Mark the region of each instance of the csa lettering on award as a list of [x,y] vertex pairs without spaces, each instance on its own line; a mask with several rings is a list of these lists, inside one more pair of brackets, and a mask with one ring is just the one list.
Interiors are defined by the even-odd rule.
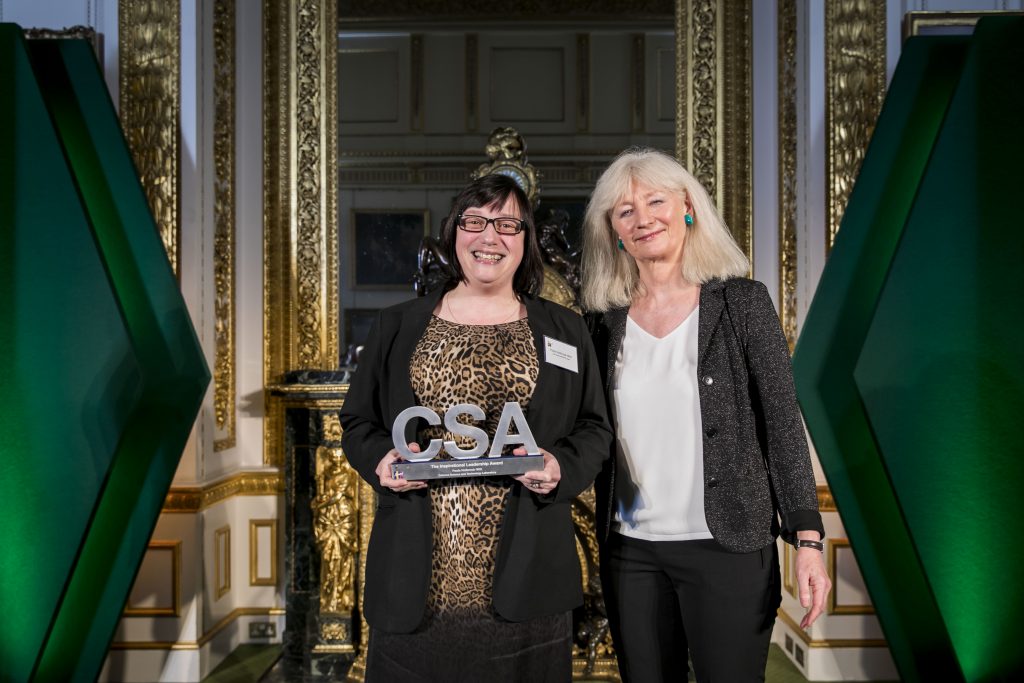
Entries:
[[[435,411],[422,406],[414,406],[404,409],[395,419],[392,430],[392,437],[395,448],[402,460],[391,465],[393,478],[415,480],[477,476],[516,475],[543,469],[543,457],[518,402],[505,402],[492,442],[482,428],[458,421],[459,416],[468,415],[475,421],[482,421],[487,416],[481,407],[466,403],[453,406],[446,411],[443,422],[446,430],[454,435],[473,439],[473,448],[460,448],[454,440],[432,439],[425,449],[418,453],[413,452],[407,445],[405,434],[408,423],[417,418],[425,420],[431,426],[442,425],[442,419]],[[526,456],[501,456],[507,445],[521,445],[528,451]],[[452,459],[439,459],[442,452]],[[510,433],[510,427],[515,427],[515,433]]]

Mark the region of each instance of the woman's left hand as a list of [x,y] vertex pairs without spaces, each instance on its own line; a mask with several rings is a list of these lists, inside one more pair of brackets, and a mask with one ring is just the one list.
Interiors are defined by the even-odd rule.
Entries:
[[[514,478],[529,490],[540,495],[544,495],[553,493],[561,478],[560,466],[553,455],[542,448],[540,450],[543,456],[544,468],[540,470],[527,472]],[[513,455],[527,455],[526,448],[519,447],[513,451]]]
[[[825,567],[822,552],[813,548],[804,547],[796,549],[796,576],[800,602],[801,606],[808,610],[800,624],[801,629],[808,629],[824,610],[825,602],[832,585]],[[816,540],[817,533],[814,533],[810,540]]]

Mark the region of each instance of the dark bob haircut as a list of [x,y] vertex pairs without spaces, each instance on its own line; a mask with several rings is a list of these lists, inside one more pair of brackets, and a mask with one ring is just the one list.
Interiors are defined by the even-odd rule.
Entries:
[[451,211],[443,223],[440,238],[440,247],[449,265],[450,275],[443,288],[446,293],[465,280],[465,275],[457,256],[455,246],[459,217],[467,210],[474,208],[495,207],[500,208],[512,197],[518,209],[519,217],[524,223],[525,240],[522,260],[514,274],[513,289],[516,294],[534,296],[539,292],[543,282],[543,262],[536,233],[532,208],[527,196],[516,182],[510,177],[498,174],[489,174],[471,182],[454,199]]

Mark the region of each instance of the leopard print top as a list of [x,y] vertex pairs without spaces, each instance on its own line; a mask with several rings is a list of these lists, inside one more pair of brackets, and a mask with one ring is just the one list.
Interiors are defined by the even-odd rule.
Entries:
[[[411,382],[419,404],[430,408],[443,417],[446,408],[463,402],[478,405],[487,413],[484,425],[479,425],[492,439],[505,401],[518,401],[525,409],[533,392],[539,370],[539,363],[531,331],[525,319],[497,325],[462,325],[434,316],[417,345],[410,363]],[[513,480],[507,477],[436,480],[430,483],[433,524],[433,553],[431,586],[428,601],[428,611],[434,614],[493,614],[492,589],[494,566],[505,505]],[[425,427],[419,433],[421,444],[432,438],[453,439],[463,448],[471,448],[472,438],[452,435],[441,426]]]

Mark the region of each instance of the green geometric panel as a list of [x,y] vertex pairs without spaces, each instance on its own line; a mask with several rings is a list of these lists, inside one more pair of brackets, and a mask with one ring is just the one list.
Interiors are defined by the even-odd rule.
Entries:
[[1024,583],[1009,579],[1024,558],[1024,495],[1024,432],[1020,428],[1024,397],[1024,303],[1020,284],[1024,239],[1019,197],[1023,186],[1024,133],[1020,130],[1024,99],[1019,79],[1024,59],[1024,33],[1018,20],[1016,32],[1012,24],[981,23],[883,289],[854,375],[899,503],[965,678],[972,681],[1010,675],[1023,663],[1019,644],[1024,635],[1020,609],[1024,604]]
[[0,451],[0,516],[4,529],[0,555],[0,604],[6,605],[6,616],[0,623],[0,660],[5,678],[28,680],[73,566],[96,500],[107,475],[106,465],[116,448],[129,411],[137,404],[142,374],[112,288],[34,78],[28,57],[8,24],[0,26],[0,200]]
[[1024,509],[1018,489],[1024,482],[1024,441],[1017,426],[1024,406],[1024,365],[1019,349],[1024,323],[1017,272],[1024,252],[1018,196],[1024,179],[1018,161],[1024,152],[1020,123],[1024,103],[1018,68],[1024,61],[1024,22],[1018,19],[985,19],[970,38],[918,37],[907,42],[794,356],[794,374],[807,423],[901,676],[906,681],[1008,680],[1024,666],[1024,655],[1016,643],[1024,634],[1019,619],[1024,593],[1012,577],[1024,553],[1017,544],[1024,530]]
[[18,26],[0,24],[0,359],[0,406],[0,516],[6,527],[0,550],[0,596],[9,614],[0,627],[0,659],[5,680],[93,680],[99,671],[210,377],[206,364],[148,208],[91,47],[80,40],[24,41]]

